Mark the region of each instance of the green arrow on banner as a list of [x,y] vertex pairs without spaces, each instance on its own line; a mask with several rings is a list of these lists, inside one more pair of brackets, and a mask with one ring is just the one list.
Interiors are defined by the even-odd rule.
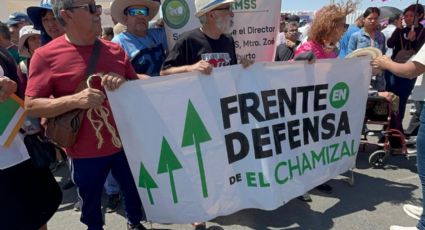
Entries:
[[181,164],[175,155],[175,154],[172,150],[167,140],[163,137],[161,149],[160,159],[158,167],[158,172],[156,173],[160,174],[168,172],[169,173],[170,183],[174,203],[178,203],[178,200],[175,185],[173,174],[173,170],[175,170],[183,168]]
[[211,140],[211,138],[209,134],[198,113],[190,100],[189,99],[187,110],[185,123],[182,143],[182,147],[185,147],[195,145],[196,153],[200,174],[202,190],[204,197],[208,197],[208,192],[203,161],[202,154],[200,146],[200,143],[205,142]]
[[151,189],[154,188],[158,188],[157,184],[155,182],[149,173],[144,166],[142,162],[140,167],[139,182],[139,187],[142,187],[147,189],[149,200],[152,206],[153,204],[154,206],[154,201],[151,193]]

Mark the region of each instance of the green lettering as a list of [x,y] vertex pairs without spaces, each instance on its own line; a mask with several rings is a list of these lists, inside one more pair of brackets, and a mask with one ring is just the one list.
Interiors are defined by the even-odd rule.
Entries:
[[247,183],[248,187],[258,187],[256,183],[255,184],[256,180],[255,175],[257,175],[253,172],[246,172]]
[[264,174],[261,172],[259,172],[259,177],[260,187],[270,187],[270,183],[268,183],[265,179]]
[[289,178],[287,177],[285,177],[282,181],[279,177],[279,171],[280,167],[285,166],[288,164],[284,161],[280,161],[282,162],[279,162],[275,169],[275,174],[276,182],[281,185],[286,183],[287,182]]
[[[328,161],[326,161],[325,156],[326,151],[327,147],[322,147],[322,148],[319,155],[317,155],[317,153],[313,150],[311,150],[312,162],[313,168],[316,168],[316,162],[320,163],[320,159],[322,161],[322,165],[326,165]],[[327,158],[329,158],[328,156]]]
[[290,173],[290,178],[292,179],[293,177],[293,173],[294,175],[293,171],[296,170],[298,171],[298,175],[302,175],[301,172],[299,158],[300,157],[296,156],[296,163],[293,167],[292,162],[291,160],[288,160],[288,165]]
[[302,174],[304,174],[304,173],[307,169],[312,170],[312,168],[307,155],[304,153],[303,152],[302,168]]
[[[359,144],[355,145],[355,141],[353,140],[352,139],[351,146],[351,156],[353,156],[357,154],[358,149],[359,145],[357,145]],[[357,146],[357,148],[356,150],[354,146]]]
[[345,155],[349,157],[351,156],[351,154],[347,144],[344,140],[343,142],[341,151],[341,155],[340,158],[341,158]]
[[336,144],[332,144],[330,147],[332,152],[331,162],[330,160],[331,163],[338,161],[340,159],[337,155],[337,153],[336,155],[339,145],[337,142]]

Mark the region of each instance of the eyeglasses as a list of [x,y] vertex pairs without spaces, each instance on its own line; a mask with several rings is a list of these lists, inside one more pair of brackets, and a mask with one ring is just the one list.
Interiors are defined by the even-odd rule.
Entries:
[[66,8],[69,9],[83,8],[89,11],[91,13],[89,14],[102,13],[102,7],[101,5],[97,5],[93,3],[89,3],[91,4],[87,4],[79,5]]
[[136,15],[148,16],[149,14],[149,8],[145,7],[141,8],[131,8],[127,10],[127,14],[130,16],[138,16]]
[[230,7],[227,7],[223,8],[218,8],[211,10],[214,11],[225,11],[232,12],[232,8]]

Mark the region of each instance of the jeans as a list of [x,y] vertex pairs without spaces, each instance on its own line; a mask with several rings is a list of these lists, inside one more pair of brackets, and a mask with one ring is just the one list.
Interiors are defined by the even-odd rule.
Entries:
[[145,219],[142,205],[133,176],[132,176],[128,162],[124,152],[123,151],[109,156],[94,158],[71,159],[71,175],[77,187],[77,191],[81,202],[81,216],[80,221],[88,226],[88,230],[103,230],[103,222],[101,208],[101,197],[104,184],[109,172],[110,171],[120,186],[124,198],[125,210],[128,222],[134,225],[139,224],[141,220]]
[[119,193],[120,192],[120,188],[118,183],[112,175],[112,174],[110,171],[105,182],[104,186],[106,193],[108,196],[113,195],[115,195]]
[[[417,158],[418,172],[421,183],[422,188],[422,192],[423,198],[424,198],[425,198],[425,110],[422,110],[420,117],[420,125],[417,137]],[[417,228],[421,230],[425,230],[425,213],[422,213],[421,217],[417,226]],[[423,200],[422,207],[424,207],[425,209],[425,199],[424,199]],[[424,102],[422,102],[422,107],[424,104]]]
[[408,79],[399,77],[395,75],[389,76],[391,77],[386,76],[386,78],[389,78],[389,82],[387,82],[387,87],[388,91],[392,92],[397,95],[398,95],[400,100],[399,103],[399,109],[400,121],[401,123],[404,117],[405,111],[405,110],[408,98],[410,95],[412,91],[416,81],[416,79]]

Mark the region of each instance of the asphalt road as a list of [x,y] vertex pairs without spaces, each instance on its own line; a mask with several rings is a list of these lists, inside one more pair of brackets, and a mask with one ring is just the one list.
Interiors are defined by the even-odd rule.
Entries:
[[[312,191],[313,202],[308,203],[295,199],[283,206],[273,211],[266,211],[254,209],[243,210],[228,216],[216,218],[207,223],[210,230],[231,230],[254,229],[258,230],[273,229],[310,229],[365,230],[369,229],[374,230],[388,229],[393,224],[409,226],[416,226],[416,220],[405,215],[402,209],[402,205],[407,203],[414,204],[421,204],[421,192],[419,179],[416,172],[415,157],[406,158],[405,156],[391,156],[389,163],[384,169],[373,169],[368,164],[368,156],[378,147],[374,145],[368,145],[363,152],[358,152],[356,168],[354,171],[354,186],[348,184],[344,174],[328,182],[334,188],[334,192],[330,195]],[[47,225],[50,230],[79,230],[86,229],[84,225],[79,222],[80,213],[73,210],[73,205],[76,200],[76,192],[75,188],[64,191],[63,201],[59,209]],[[105,213],[105,229],[116,230],[126,229],[125,215],[122,206],[117,213]],[[193,229],[190,225],[165,225],[145,223],[145,227],[157,229],[170,229],[174,230]],[[66,167],[62,167],[55,173],[57,181],[62,185],[68,176]],[[106,204],[106,196],[104,196],[104,204]],[[371,137],[372,142],[377,138]]]

